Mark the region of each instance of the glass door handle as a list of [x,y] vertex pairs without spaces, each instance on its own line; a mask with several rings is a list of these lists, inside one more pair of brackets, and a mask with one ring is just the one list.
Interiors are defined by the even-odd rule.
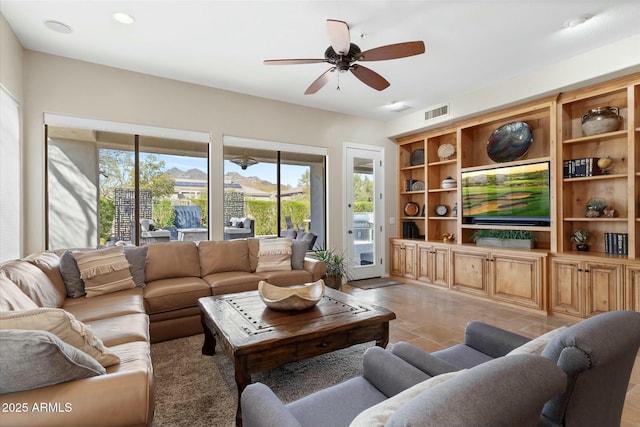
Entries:
[[352,230],[348,230],[348,234],[353,234],[353,231]]

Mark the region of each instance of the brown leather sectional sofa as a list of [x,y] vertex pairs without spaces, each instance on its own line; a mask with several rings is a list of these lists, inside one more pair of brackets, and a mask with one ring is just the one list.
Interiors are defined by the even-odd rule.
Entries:
[[[120,357],[120,363],[106,368],[106,374],[25,391],[0,394],[1,408],[25,408],[29,410],[3,411],[0,415],[0,424],[10,426],[151,426],[155,406],[153,372],[150,348],[151,343],[192,335],[202,331],[197,300],[202,297],[257,289],[258,282],[264,279],[275,285],[285,286],[318,280],[326,271],[326,266],[317,260],[304,257],[303,269],[257,272],[259,241],[254,238],[228,241],[149,243],[145,267],[145,288],[137,287],[94,297],[69,298],[59,269],[60,251],[46,251],[0,265],[0,310],[21,311],[41,307],[62,308],[90,327],[107,348]],[[34,405],[47,404],[48,411],[34,411]]]

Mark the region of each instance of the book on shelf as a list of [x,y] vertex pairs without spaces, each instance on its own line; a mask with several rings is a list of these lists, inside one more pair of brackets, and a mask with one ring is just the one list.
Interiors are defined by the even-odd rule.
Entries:
[[628,233],[604,233],[605,242],[605,253],[610,254],[624,255],[628,255]]
[[563,162],[563,177],[565,178],[586,177],[602,175],[604,174],[603,170],[598,167],[597,163],[600,158],[592,157],[587,158],[569,159]]

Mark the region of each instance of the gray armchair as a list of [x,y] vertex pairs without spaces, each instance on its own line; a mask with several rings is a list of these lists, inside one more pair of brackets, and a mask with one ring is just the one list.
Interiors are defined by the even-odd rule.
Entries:
[[[498,427],[535,426],[542,408],[546,401],[564,391],[566,384],[566,376],[554,363],[542,357],[533,355],[519,355],[488,362],[463,372],[451,379],[419,394],[403,403],[388,419],[385,426],[489,426]],[[347,426],[363,411],[431,377],[388,351],[373,346],[365,352],[362,375],[285,405],[266,385],[259,383],[249,385],[242,394],[241,400],[244,427],[306,427]]]
[[[538,425],[546,427],[582,427],[619,426],[630,376],[640,344],[640,313],[628,311],[614,311],[597,315],[566,328],[550,341],[543,350],[542,356],[552,360],[564,371],[568,378],[568,385],[565,392],[546,403],[542,411]],[[507,354],[530,339],[474,320],[468,324],[465,331],[465,343],[429,354],[406,343],[399,343],[392,348],[393,353],[429,375],[436,365],[440,370],[467,368],[481,364]]]

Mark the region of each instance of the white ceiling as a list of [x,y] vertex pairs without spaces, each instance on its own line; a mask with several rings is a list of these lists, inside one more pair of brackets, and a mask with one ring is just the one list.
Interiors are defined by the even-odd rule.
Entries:
[[[514,0],[330,1],[326,0],[306,1],[147,1],[35,1],[1,0],[0,10],[25,48],[33,50],[144,73],[338,112],[385,120],[390,120],[535,71],[565,59],[640,33],[640,0]],[[263,59],[300,58],[321,58],[329,44],[326,28],[327,18],[347,21],[350,27],[352,40],[364,50],[388,44],[417,40],[425,41],[426,53],[415,57],[365,64],[389,80],[392,86],[381,92],[369,88],[350,74],[340,75],[338,92],[335,78],[315,95],[303,95],[305,89],[328,68],[328,64],[265,66]],[[72,28],[72,34],[62,34],[51,31],[42,23],[46,20],[57,20]],[[565,21],[586,14],[594,16],[586,24],[573,28],[564,28]],[[389,112],[382,107],[393,101],[402,101],[412,107],[401,113]],[[119,24],[111,16],[116,11],[126,12],[136,19],[132,25]]]

